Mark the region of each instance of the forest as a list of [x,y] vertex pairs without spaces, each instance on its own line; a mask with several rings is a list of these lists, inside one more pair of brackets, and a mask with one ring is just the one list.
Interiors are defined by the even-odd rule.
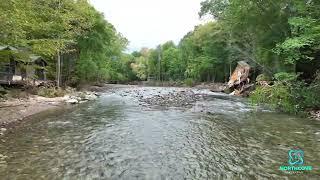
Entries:
[[[57,69],[61,69],[61,81],[66,84],[74,84],[98,81],[103,81],[111,79],[121,79],[122,77],[120,64],[116,60],[122,58],[122,52],[125,48],[128,42],[121,34],[117,32],[113,25],[106,21],[103,15],[93,8],[87,0],[29,0],[19,1],[11,0],[7,1],[1,0],[0,7],[1,12],[0,16],[0,45],[10,45],[22,50],[15,52],[10,52],[19,57],[29,53],[40,55],[48,61],[49,65],[47,68],[48,72],[48,78],[54,80],[57,78]],[[8,52],[2,52],[2,59],[8,58]],[[61,62],[60,68],[57,68],[58,57]]]
[[307,110],[320,108],[320,75],[318,71],[320,67],[320,1],[310,0],[206,0],[201,3],[200,17],[208,16],[212,18],[210,22],[196,26],[194,30],[185,35],[178,44],[169,41],[154,48],[145,48],[130,54],[125,51],[129,41],[118,32],[112,24],[105,20],[104,15],[95,10],[87,0],[25,0],[21,1],[9,0],[1,0],[0,7],[0,45],[8,45],[22,49],[17,52],[0,52],[0,59],[5,62],[12,53],[17,57],[22,57],[28,54],[37,54],[48,60],[48,79],[57,80],[64,85],[75,86],[80,84],[106,82],[126,83],[133,81],[144,81],[150,79],[162,81],[178,81],[190,85],[200,82],[227,82],[238,61],[247,61],[253,68],[250,78],[254,81],[257,79],[267,81],[267,86],[257,85],[250,98],[253,103],[267,103],[279,110],[292,113],[296,113]]
[[143,49],[139,52],[134,52],[135,62],[134,70],[140,79],[144,79],[148,76],[155,77],[159,80],[183,80],[189,84],[193,82],[227,82],[238,61],[247,61],[253,68],[250,79],[254,80],[266,81],[268,85],[262,86],[258,85],[250,97],[253,103],[266,103],[278,110],[292,113],[296,113],[307,110],[320,108],[320,73],[320,2],[312,0],[307,1],[295,0],[275,0],[265,1],[243,0],[206,0],[201,3],[200,17],[209,15],[214,21],[196,27],[183,38],[177,46],[170,41],[159,46],[155,49]]

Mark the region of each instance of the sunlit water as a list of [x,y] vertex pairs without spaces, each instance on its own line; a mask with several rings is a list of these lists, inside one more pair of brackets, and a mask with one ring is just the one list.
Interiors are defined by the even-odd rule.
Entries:
[[[135,179],[319,179],[320,135],[320,123],[316,121],[267,111],[257,110],[243,100],[223,95],[213,94],[200,100],[191,107],[169,107],[149,106],[139,101],[138,96],[151,96],[158,93],[165,93],[178,89],[152,88],[138,88],[136,89],[120,89],[112,93],[107,93],[96,101],[81,105],[70,110],[34,116],[32,120],[1,138],[0,147],[0,179]],[[279,170],[279,166],[288,165],[287,151],[297,146],[305,151],[305,165],[313,166],[314,171],[295,174],[287,174]]]

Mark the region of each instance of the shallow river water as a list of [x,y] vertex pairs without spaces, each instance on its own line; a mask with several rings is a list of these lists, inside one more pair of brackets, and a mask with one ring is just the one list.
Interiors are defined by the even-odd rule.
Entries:
[[[83,104],[71,109],[45,113],[34,116],[31,120],[17,128],[14,132],[1,137],[0,146],[0,178],[9,180],[20,179],[123,179],[127,180],[134,179],[320,179],[319,167],[320,163],[320,123],[316,121],[267,111],[261,108],[252,107],[244,100],[220,94],[192,90],[196,93],[206,95],[190,105],[178,107],[167,105],[148,105],[140,99],[155,96],[159,96],[173,92],[186,91],[178,88],[135,88],[131,87],[114,90],[106,93],[96,101]],[[313,170],[308,172],[295,172],[290,174],[280,171],[278,167],[288,165],[288,150],[298,147],[304,151],[304,165],[313,166]]]

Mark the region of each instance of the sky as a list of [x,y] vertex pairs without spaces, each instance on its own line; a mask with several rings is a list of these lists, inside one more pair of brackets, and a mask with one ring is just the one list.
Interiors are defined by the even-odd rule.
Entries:
[[172,40],[177,44],[185,34],[194,29],[194,27],[202,22],[199,18],[198,13],[200,9],[200,4],[201,0],[91,0],[91,3],[98,11],[103,12],[107,20],[115,26],[117,30],[127,38],[130,42],[128,49],[129,52],[142,49],[142,47],[153,48],[160,44],[170,40]]

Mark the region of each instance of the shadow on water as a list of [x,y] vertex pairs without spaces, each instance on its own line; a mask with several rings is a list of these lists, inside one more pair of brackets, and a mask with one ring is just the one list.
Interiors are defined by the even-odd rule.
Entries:
[[[255,112],[244,100],[210,95],[195,103],[192,108],[163,108],[141,105],[135,93],[145,93],[149,95],[164,90],[160,88],[140,88],[132,90],[124,89],[111,94],[106,94],[98,100],[72,109],[33,117],[33,120],[16,129],[16,131],[3,137],[0,143],[0,179],[125,179],[230,179],[234,178],[251,179],[297,179],[302,178],[315,179],[319,178],[320,137],[319,122],[272,112]],[[302,148],[305,152],[305,158],[306,164],[314,167],[313,171],[295,175],[286,174],[278,170],[280,165],[287,165],[287,151],[296,146]]]

